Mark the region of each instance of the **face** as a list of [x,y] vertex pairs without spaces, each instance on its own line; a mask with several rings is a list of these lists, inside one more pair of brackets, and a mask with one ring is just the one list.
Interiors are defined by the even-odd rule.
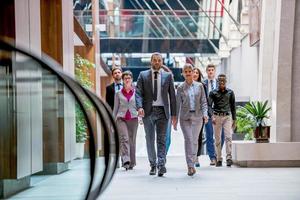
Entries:
[[162,56],[160,55],[153,55],[151,61],[151,65],[154,70],[159,70],[162,65]]
[[129,75],[125,75],[123,78],[123,84],[126,86],[131,86],[132,84],[132,77]]
[[113,75],[112,75],[114,80],[116,81],[120,81],[122,77],[122,73],[121,70],[117,69],[115,71],[114,69]]
[[198,70],[196,69],[194,69],[193,72],[193,79],[194,81],[198,81],[200,75]]
[[208,67],[206,71],[209,79],[214,79],[215,77],[215,68],[211,67],[209,67],[209,69]]
[[192,69],[188,68],[187,68],[183,71],[183,75],[185,79],[185,80],[189,81],[193,80],[193,76],[194,74]]
[[219,88],[220,90],[224,90],[226,87],[226,78],[225,78],[221,77],[223,78],[218,78]]

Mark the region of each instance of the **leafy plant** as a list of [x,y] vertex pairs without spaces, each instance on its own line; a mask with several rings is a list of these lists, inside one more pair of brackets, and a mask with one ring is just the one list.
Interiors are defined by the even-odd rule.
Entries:
[[83,87],[87,88],[91,88],[93,87],[93,83],[90,79],[91,73],[90,74],[90,69],[95,67],[95,65],[88,60],[83,58],[78,54],[76,54],[75,57],[74,61],[75,65],[75,76],[76,80],[78,80]]
[[[80,55],[76,54],[74,61],[75,65],[75,78],[80,82],[82,86],[88,89],[92,88],[93,87],[93,83],[90,79],[90,68],[94,68],[94,64],[89,61],[88,60],[81,57]],[[85,117],[81,108],[77,102],[75,106],[76,120],[76,142],[79,143],[83,143],[88,139],[87,130],[87,123]],[[92,108],[88,100],[87,100],[85,101],[84,102],[84,107],[88,109]]]
[[237,112],[237,122],[236,120],[237,126],[237,132],[240,133],[246,133],[244,140],[252,140],[253,138],[253,134],[254,130],[258,127],[260,128],[260,132],[262,131],[262,127],[266,125],[264,120],[270,117],[266,114],[271,110],[271,107],[268,107],[268,101],[260,102],[261,101],[257,101],[255,102],[251,102],[247,103],[244,107],[238,107]]
[[84,116],[80,106],[76,103],[75,109],[76,117],[76,142],[79,143],[83,143],[88,139],[87,130],[87,124]]
[[256,121],[256,127],[263,126],[265,126],[265,119],[269,118],[269,116],[267,114],[270,109],[271,111],[271,107],[267,107],[268,103],[267,99],[265,102],[259,102],[261,101],[247,103],[244,107],[247,111],[255,117]]
[[245,137],[244,140],[252,140],[253,138],[253,132],[256,126],[256,120],[254,116],[250,113],[249,114],[248,110],[243,107],[239,106],[237,109],[237,116],[236,123],[237,127],[236,132],[239,133],[245,133]]

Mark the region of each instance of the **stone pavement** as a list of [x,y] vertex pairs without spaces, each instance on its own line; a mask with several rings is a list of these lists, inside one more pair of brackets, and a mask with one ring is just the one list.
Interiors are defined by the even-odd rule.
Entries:
[[162,178],[148,175],[149,169],[148,163],[146,157],[139,157],[137,160],[137,165],[135,169],[131,171],[126,171],[123,169],[118,169],[109,187],[105,192],[100,199],[105,200],[160,200],[202,200],[216,200],[220,199],[225,200],[300,200],[300,168],[251,168],[225,167],[223,162],[223,167],[219,168],[209,166],[209,159],[205,156],[201,156],[201,167],[197,169],[197,174],[193,177],[186,176],[187,170],[185,164],[185,160],[183,156],[168,157],[167,166],[168,173]]

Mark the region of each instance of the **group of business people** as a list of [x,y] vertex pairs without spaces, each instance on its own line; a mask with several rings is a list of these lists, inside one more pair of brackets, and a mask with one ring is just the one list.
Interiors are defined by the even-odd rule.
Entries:
[[[177,92],[175,92],[174,81],[172,73],[163,66],[163,59],[161,53],[154,53],[151,57],[151,68],[140,73],[135,88],[133,85],[133,75],[129,70],[122,73],[122,69],[117,67],[112,70],[112,75],[115,82],[106,87],[106,100],[110,105],[116,120],[119,131],[120,145],[120,150],[122,165],[126,170],[131,170],[136,165],[135,150],[136,138],[138,123],[138,117],[142,118],[145,132],[148,158],[150,166],[150,175],[155,175],[162,176],[167,172],[166,165],[166,159],[168,135],[168,124],[172,124],[175,131],[179,121],[184,138],[185,153],[187,166],[187,174],[192,177],[196,172],[195,166],[199,166],[198,157],[201,151],[202,135],[204,124],[207,126],[210,122],[218,132],[206,133],[206,142],[208,153],[212,153],[211,157],[211,164],[218,166],[222,166],[221,145],[221,130],[224,129],[226,141],[226,150],[227,154],[226,159],[228,167],[232,164],[231,157],[231,138],[232,130],[228,128],[233,126],[235,115],[235,107],[230,105],[234,102],[234,95],[232,91],[226,87],[226,75],[219,76],[219,84],[222,90],[217,89],[216,83],[210,81],[206,86],[201,80],[201,71],[189,64],[185,64],[182,70],[182,74],[185,80],[177,88]],[[217,142],[212,141],[213,149],[217,150],[212,152],[209,140],[210,139],[214,140],[214,134]],[[216,84],[211,87],[212,91],[209,91],[210,84]],[[216,68],[212,65],[207,67],[207,71],[210,67]],[[224,102],[228,103],[224,108]],[[209,138],[207,134],[212,134]],[[212,92],[216,90],[216,94]]]

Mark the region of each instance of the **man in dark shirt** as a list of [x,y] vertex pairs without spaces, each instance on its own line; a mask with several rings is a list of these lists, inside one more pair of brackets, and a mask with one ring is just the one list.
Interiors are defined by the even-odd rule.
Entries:
[[232,133],[235,126],[236,115],[235,100],[235,96],[233,91],[226,87],[226,75],[220,74],[218,77],[218,81],[219,85],[218,89],[216,89],[210,92],[208,101],[209,105],[209,111],[212,117],[212,121],[214,130],[215,140],[215,144],[217,159],[216,167],[222,166],[221,141],[221,132],[222,128],[224,129],[226,148],[226,158],[227,166],[232,166],[232,154],[231,156],[232,148]]

